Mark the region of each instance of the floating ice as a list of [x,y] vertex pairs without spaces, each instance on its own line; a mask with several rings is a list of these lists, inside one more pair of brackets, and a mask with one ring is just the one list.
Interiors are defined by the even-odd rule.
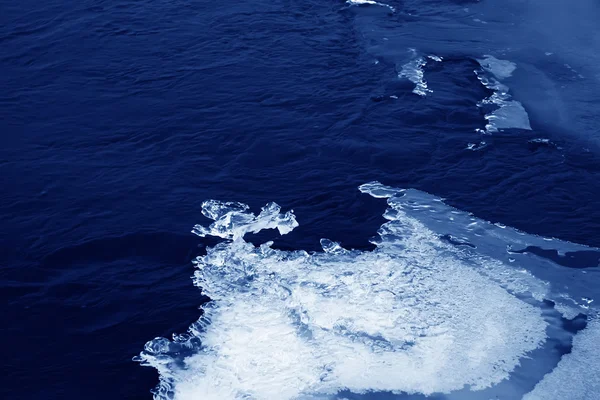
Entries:
[[558,145],[547,138],[534,138],[529,140],[528,139],[528,144],[533,148],[545,147],[548,148],[550,147],[558,149],[562,149],[562,147],[558,146]]
[[346,3],[352,5],[375,5],[384,7],[388,8],[393,12],[395,12],[395,8],[387,4],[378,2],[373,0],[347,0]]
[[411,82],[415,84],[415,87],[412,92],[421,96],[425,96],[433,91],[428,88],[427,83],[424,78],[424,71],[423,69],[427,63],[427,60],[425,58],[416,56],[416,51],[413,49],[409,49],[413,54],[415,58],[410,61],[402,66],[400,72],[398,73],[398,77],[407,79]]
[[590,322],[586,328],[574,338],[574,348],[572,353],[565,355],[555,369],[536,385],[533,391],[524,396],[523,400],[560,400],[564,399],[575,400],[590,400],[597,399],[600,394],[600,375],[598,371],[600,364],[600,353],[597,348],[600,343],[600,321],[596,319]]
[[251,213],[247,212],[248,206],[242,203],[232,202],[221,202],[213,200],[207,200],[202,205],[202,211],[203,215],[215,221],[207,228],[201,225],[195,225],[192,232],[202,237],[207,236],[215,236],[227,239],[238,239],[243,237],[247,233],[252,232],[256,233],[264,229],[277,229],[282,235],[288,233],[298,225],[292,210],[282,215],[280,212],[280,207],[275,203],[270,203],[263,207],[258,217]]
[[[283,235],[298,225],[291,213],[282,214],[273,202],[256,217],[243,203],[204,202],[203,214],[215,221],[207,229],[196,225],[194,233],[232,239],[207,249],[207,254],[196,259],[195,283],[212,300],[203,307],[203,314],[186,335],[177,335],[172,342],[160,337],[148,343],[138,359],[144,364],[156,367],[162,380],[155,394],[155,399],[265,399],[334,398],[339,391],[436,394],[481,393],[476,399],[490,399],[488,391],[510,379],[512,373],[523,361],[543,350],[550,331],[547,313],[542,311],[541,300],[553,300],[555,308],[571,318],[584,309],[568,290],[581,290],[572,274],[561,276],[560,285],[549,284],[545,279],[552,278],[551,262],[528,253],[506,252],[507,247],[524,248],[552,243],[567,252],[582,246],[547,241],[482,221],[444,205],[441,200],[420,191],[395,189],[375,182],[363,185],[359,190],[378,198],[386,198],[389,206],[374,251],[345,250],[339,243],[322,239],[323,252],[284,251],[271,248],[271,242],[256,246],[243,240],[243,233],[277,227]],[[586,293],[588,307],[593,294]]]
[[507,60],[500,60],[490,55],[486,55],[481,59],[477,59],[482,68],[492,73],[497,78],[501,80],[510,77],[516,68],[516,66],[514,63]]
[[497,107],[492,111],[484,116],[488,122],[485,128],[485,133],[492,133],[497,132],[501,129],[516,128],[518,129],[531,130],[531,128],[528,114],[520,102],[512,99],[507,86],[499,81],[510,77],[516,68],[515,64],[509,61],[497,59],[491,56],[486,56],[485,58],[477,60],[484,71],[475,71],[479,80],[486,87],[494,91],[492,95],[479,103],[480,107],[491,105]]
[[549,144],[551,143],[549,139],[545,138],[533,138],[535,139],[531,139],[528,141],[532,143],[545,144]]

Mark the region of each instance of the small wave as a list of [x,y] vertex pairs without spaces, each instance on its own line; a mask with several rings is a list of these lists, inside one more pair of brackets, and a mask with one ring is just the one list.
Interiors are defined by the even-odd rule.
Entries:
[[[593,294],[586,294],[586,303],[575,300],[571,289],[580,293],[584,280],[546,268],[553,260],[526,253],[506,252],[508,245],[547,247],[549,243],[563,252],[581,250],[582,246],[525,235],[510,228],[488,223],[445,205],[439,198],[414,190],[397,189],[374,182],[359,187],[363,193],[387,200],[388,208],[383,216],[389,221],[380,227],[374,251],[347,250],[333,241],[322,239],[323,252],[273,250],[271,241],[258,246],[243,240],[244,234],[268,228],[286,234],[298,225],[291,212],[284,213],[272,202],[256,217],[244,203],[204,202],[203,214],[215,221],[208,227],[196,226],[193,232],[201,236],[212,235],[227,239],[196,259],[195,284],[212,300],[203,307],[203,316],[183,335],[176,335],[172,341],[160,337],[147,343],[137,360],[158,370],[162,381],[155,393],[155,399],[266,399],[333,398],[339,392],[363,393],[368,392],[418,393],[425,395],[466,391],[481,394],[473,398],[491,398],[489,391],[502,382],[511,382],[511,375],[525,359],[535,359],[533,354],[550,351],[544,343],[561,341],[553,336],[542,301],[550,301],[568,319],[591,309]],[[520,389],[524,394],[534,386],[529,383]]]

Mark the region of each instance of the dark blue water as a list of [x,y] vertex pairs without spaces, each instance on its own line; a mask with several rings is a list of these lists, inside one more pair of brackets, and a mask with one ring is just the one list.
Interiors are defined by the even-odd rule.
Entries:
[[[431,93],[424,97],[412,93],[413,83],[398,78],[399,65],[392,51],[381,46],[384,36],[395,29],[411,32],[411,21],[430,17],[433,31],[452,28],[452,11],[476,2],[446,0],[395,2],[396,14],[382,7],[349,7],[341,1],[306,0],[217,2],[201,1],[29,1],[0,3],[0,300],[3,304],[0,334],[3,345],[0,397],[8,399],[149,399],[158,374],[131,361],[149,339],[184,331],[198,316],[197,308],[205,299],[191,283],[192,258],[217,241],[203,240],[188,233],[194,224],[206,221],[199,212],[203,199],[241,200],[256,208],[272,200],[296,213],[300,226],[286,237],[260,233],[280,248],[317,250],[322,236],[341,242],[346,248],[372,248],[368,241],[382,223],[383,203],[359,193],[357,186],[374,179],[396,187],[413,187],[445,198],[449,205],[527,232],[600,247],[600,153],[589,141],[600,133],[600,116],[593,117],[599,103],[589,100],[587,114],[563,96],[567,115],[575,106],[595,131],[548,123],[547,117],[530,111],[531,130],[508,129],[484,137],[487,146],[478,151],[467,150],[468,144],[481,142],[486,111],[476,104],[491,94],[472,71],[480,67],[465,38],[462,51],[444,51],[442,63],[428,63],[424,70]],[[568,59],[546,66],[546,76],[560,75]],[[406,51],[407,34],[397,48]]]

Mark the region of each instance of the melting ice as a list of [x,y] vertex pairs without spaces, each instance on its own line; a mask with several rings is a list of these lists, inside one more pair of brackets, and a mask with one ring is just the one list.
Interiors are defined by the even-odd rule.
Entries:
[[[529,117],[524,107],[520,102],[513,100],[508,87],[500,81],[510,77],[516,68],[515,64],[509,61],[497,59],[487,54],[483,59],[476,59],[483,69],[474,71],[480,82],[487,88],[493,91],[492,95],[482,100],[477,106],[490,109],[485,116],[487,123],[482,133],[493,133],[503,129],[513,128],[531,130]],[[433,92],[428,86],[425,76],[424,68],[429,60],[442,63],[443,58],[435,55],[430,55],[426,57],[418,56],[416,49],[409,49],[413,59],[402,65],[398,74],[398,78],[407,79],[415,85],[413,93],[423,96]],[[476,150],[486,146],[484,141],[478,145],[470,144],[469,149]]]
[[[403,65],[398,73],[398,77],[406,79],[413,83],[415,87],[412,92],[421,96],[425,96],[433,91],[428,88],[427,82],[424,77],[424,68],[427,64],[427,59],[423,57],[417,56],[417,53],[415,49],[408,49],[412,55],[412,60]],[[441,62],[443,58],[433,55],[427,56],[427,58],[437,62]]]
[[[257,246],[243,240],[244,233],[277,228],[284,235],[298,225],[292,212],[283,213],[275,203],[268,204],[257,217],[242,203],[203,202],[203,214],[215,221],[208,227],[196,226],[193,231],[201,236],[212,235],[227,239],[197,258],[194,283],[212,300],[203,307],[201,318],[183,335],[175,335],[172,341],[160,337],[147,343],[138,360],[159,370],[161,382],[155,393],[155,399],[334,399],[356,394],[395,393],[397,397],[434,395],[441,399],[538,398],[553,399],[556,388],[569,384],[580,373],[590,375],[598,366],[598,357],[590,357],[592,342],[599,336],[595,310],[589,301],[597,294],[592,283],[592,269],[570,270],[525,249],[551,247],[559,252],[596,251],[578,245],[540,238],[491,224],[445,205],[440,199],[419,191],[395,189],[375,182],[361,186],[361,191],[374,197],[387,199],[388,205],[374,251],[347,250],[331,240],[322,240],[323,252],[287,251],[273,249],[270,242]],[[584,315],[590,319],[588,327],[574,336],[560,325]],[[573,352],[563,356],[556,351],[557,345],[568,347],[573,339]]]
[[518,68],[510,78],[495,77],[486,70],[486,74],[510,89],[510,99],[496,98],[490,100],[505,103],[496,114],[486,113],[492,117],[489,124],[501,129],[502,122],[508,120],[510,125],[528,129],[528,121],[554,132],[570,133],[584,140],[586,148],[598,149],[600,138],[597,125],[597,105],[600,100],[600,52],[596,51],[600,38],[600,2],[593,0],[566,1],[562,0],[506,0],[500,3],[491,0],[471,1],[406,0],[393,4],[397,7],[395,15],[372,19],[371,15],[357,16],[355,25],[363,38],[366,50],[377,58],[402,66],[410,61],[406,56],[406,48],[415,48],[426,54],[440,54],[453,58],[481,59],[485,54],[515,62]]
[[492,95],[481,102],[479,106],[491,105],[495,107],[493,111],[485,115],[487,122],[485,133],[491,133],[496,132],[501,129],[513,128],[531,130],[529,116],[521,103],[513,99],[509,92],[509,88],[500,81],[509,77],[516,68],[515,64],[509,61],[496,59],[495,57],[487,55],[482,59],[477,59],[486,74],[479,71],[475,71],[479,79],[485,87],[494,91]]
[[358,5],[356,6],[365,5],[373,5],[385,7],[389,9],[390,11],[395,12],[395,8],[387,4],[378,2],[373,0],[347,0],[346,3],[350,5]]

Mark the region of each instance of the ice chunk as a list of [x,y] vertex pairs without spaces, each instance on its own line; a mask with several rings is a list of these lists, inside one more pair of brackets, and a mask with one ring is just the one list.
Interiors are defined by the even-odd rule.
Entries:
[[[571,335],[558,324],[549,322],[549,312],[579,319],[582,311],[594,315],[594,285],[535,253],[516,250],[553,245],[561,254],[581,250],[583,246],[527,235],[505,226],[486,222],[444,204],[441,199],[420,191],[398,189],[373,182],[360,186],[362,192],[387,200],[386,221],[378,231],[380,238],[374,251],[345,250],[339,243],[322,239],[323,252],[287,251],[273,249],[270,242],[257,246],[242,240],[245,232],[278,227],[284,234],[298,225],[292,213],[281,214],[279,207],[272,202],[256,217],[243,203],[204,202],[203,213],[215,220],[208,228],[196,226],[195,231],[234,240],[221,242],[196,259],[194,282],[212,301],[204,305],[202,317],[183,335],[177,335],[172,342],[161,337],[149,342],[137,360],[160,371],[160,384],[155,393],[155,400],[228,399],[330,399],[341,393],[385,392],[445,396],[449,399],[517,398],[528,392],[554,365],[558,365],[530,394],[531,400],[562,392],[557,388],[565,378],[575,383],[574,369],[583,357],[589,361],[578,371],[586,380],[585,386],[597,389],[597,378],[590,375],[600,362],[589,350],[599,335],[596,321],[575,337],[573,352],[560,361],[555,347]],[[585,390],[576,387],[569,398],[587,399]]]
[[398,73],[398,77],[407,79],[416,85],[412,92],[421,96],[426,96],[427,94],[432,92],[432,90],[428,88],[427,83],[424,78],[424,71],[423,69],[428,62],[425,58],[416,56],[416,50],[410,49],[411,53],[415,56],[412,60],[402,66],[400,72]]
[[[456,246],[442,238],[430,221],[420,222],[423,215],[443,215],[448,209],[440,200],[415,191],[405,191],[373,182],[362,186],[360,191],[388,199],[387,222],[379,231],[381,239],[374,251],[349,251],[332,241],[322,240],[323,252],[284,251],[272,249],[270,243],[257,247],[242,240],[244,232],[283,226],[283,232],[297,224],[290,214],[282,214],[276,204],[269,205],[256,217],[241,203],[205,202],[206,215],[217,219],[209,228],[195,228],[201,233],[239,239],[207,249],[207,254],[196,259],[195,283],[213,300],[204,309],[204,315],[190,330],[188,339],[177,345],[189,349],[184,353],[163,338],[150,342],[140,357],[143,363],[157,367],[161,376],[157,399],[293,399],[305,396],[330,396],[342,391],[358,392],[379,391],[429,394],[450,393],[462,390],[482,391],[507,379],[521,361],[545,342],[547,323],[535,301],[523,301],[522,297],[536,293],[531,299],[543,298],[545,285],[536,278],[483,255],[475,257],[464,252],[463,248],[479,251],[480,243],[467,232],[449,233],[476,245]],[[455,220],[462,222],[460,213],[454,213]]]
[[389,8],[392,12],[396,12],[394,7],[384,3],[379,2],[372,0],[347,0],[346,3],[352,5],[375,5],[384,7]]
[[477,59],[477,60],[484,70],[492,73],[497,79],[502,80],[506,78],[510,77],[516,68],[516,64],[507,60],[501,60],[494,57],[490,55],[486,55],[481,59]]
[[[501,129],[513,128],[527,130],[531,130],[531,127],[528,114],[521,103],[513,99],[509,92],[509,88],[504,84],[499,81],[509,77],[517,66],[509,61],[499,60],[490,56],[486,56],[486,59],[478,60],[484,71],[475,71],[478,78],[485,87],[494,91],[491,96],[481,101],[477,106],[482,107],[491,105],[495,108],[484,116],[488,122],[483,133],[494,133]],[[493,76],[487,75],[486,71],[492,74]]]
[[215,220],[208,228],[201,225],[195,225],[191,232],[201,237],[208,236],[215,236],[227,239],[240,239],[247,233],[252,232],[256,233],[264,229],[277,229],[282,235],[288,233],[298,226],[293,211],[289,211],[284,214],[280,214],[281,208],[275,203],[270,203],[263,207],[260,214],[256,216],[252,213],[247,211],[249,207],[245,204],[236,202],[221,202],[213,200],[207,200],[202,205],[202,212],[206,217]]

